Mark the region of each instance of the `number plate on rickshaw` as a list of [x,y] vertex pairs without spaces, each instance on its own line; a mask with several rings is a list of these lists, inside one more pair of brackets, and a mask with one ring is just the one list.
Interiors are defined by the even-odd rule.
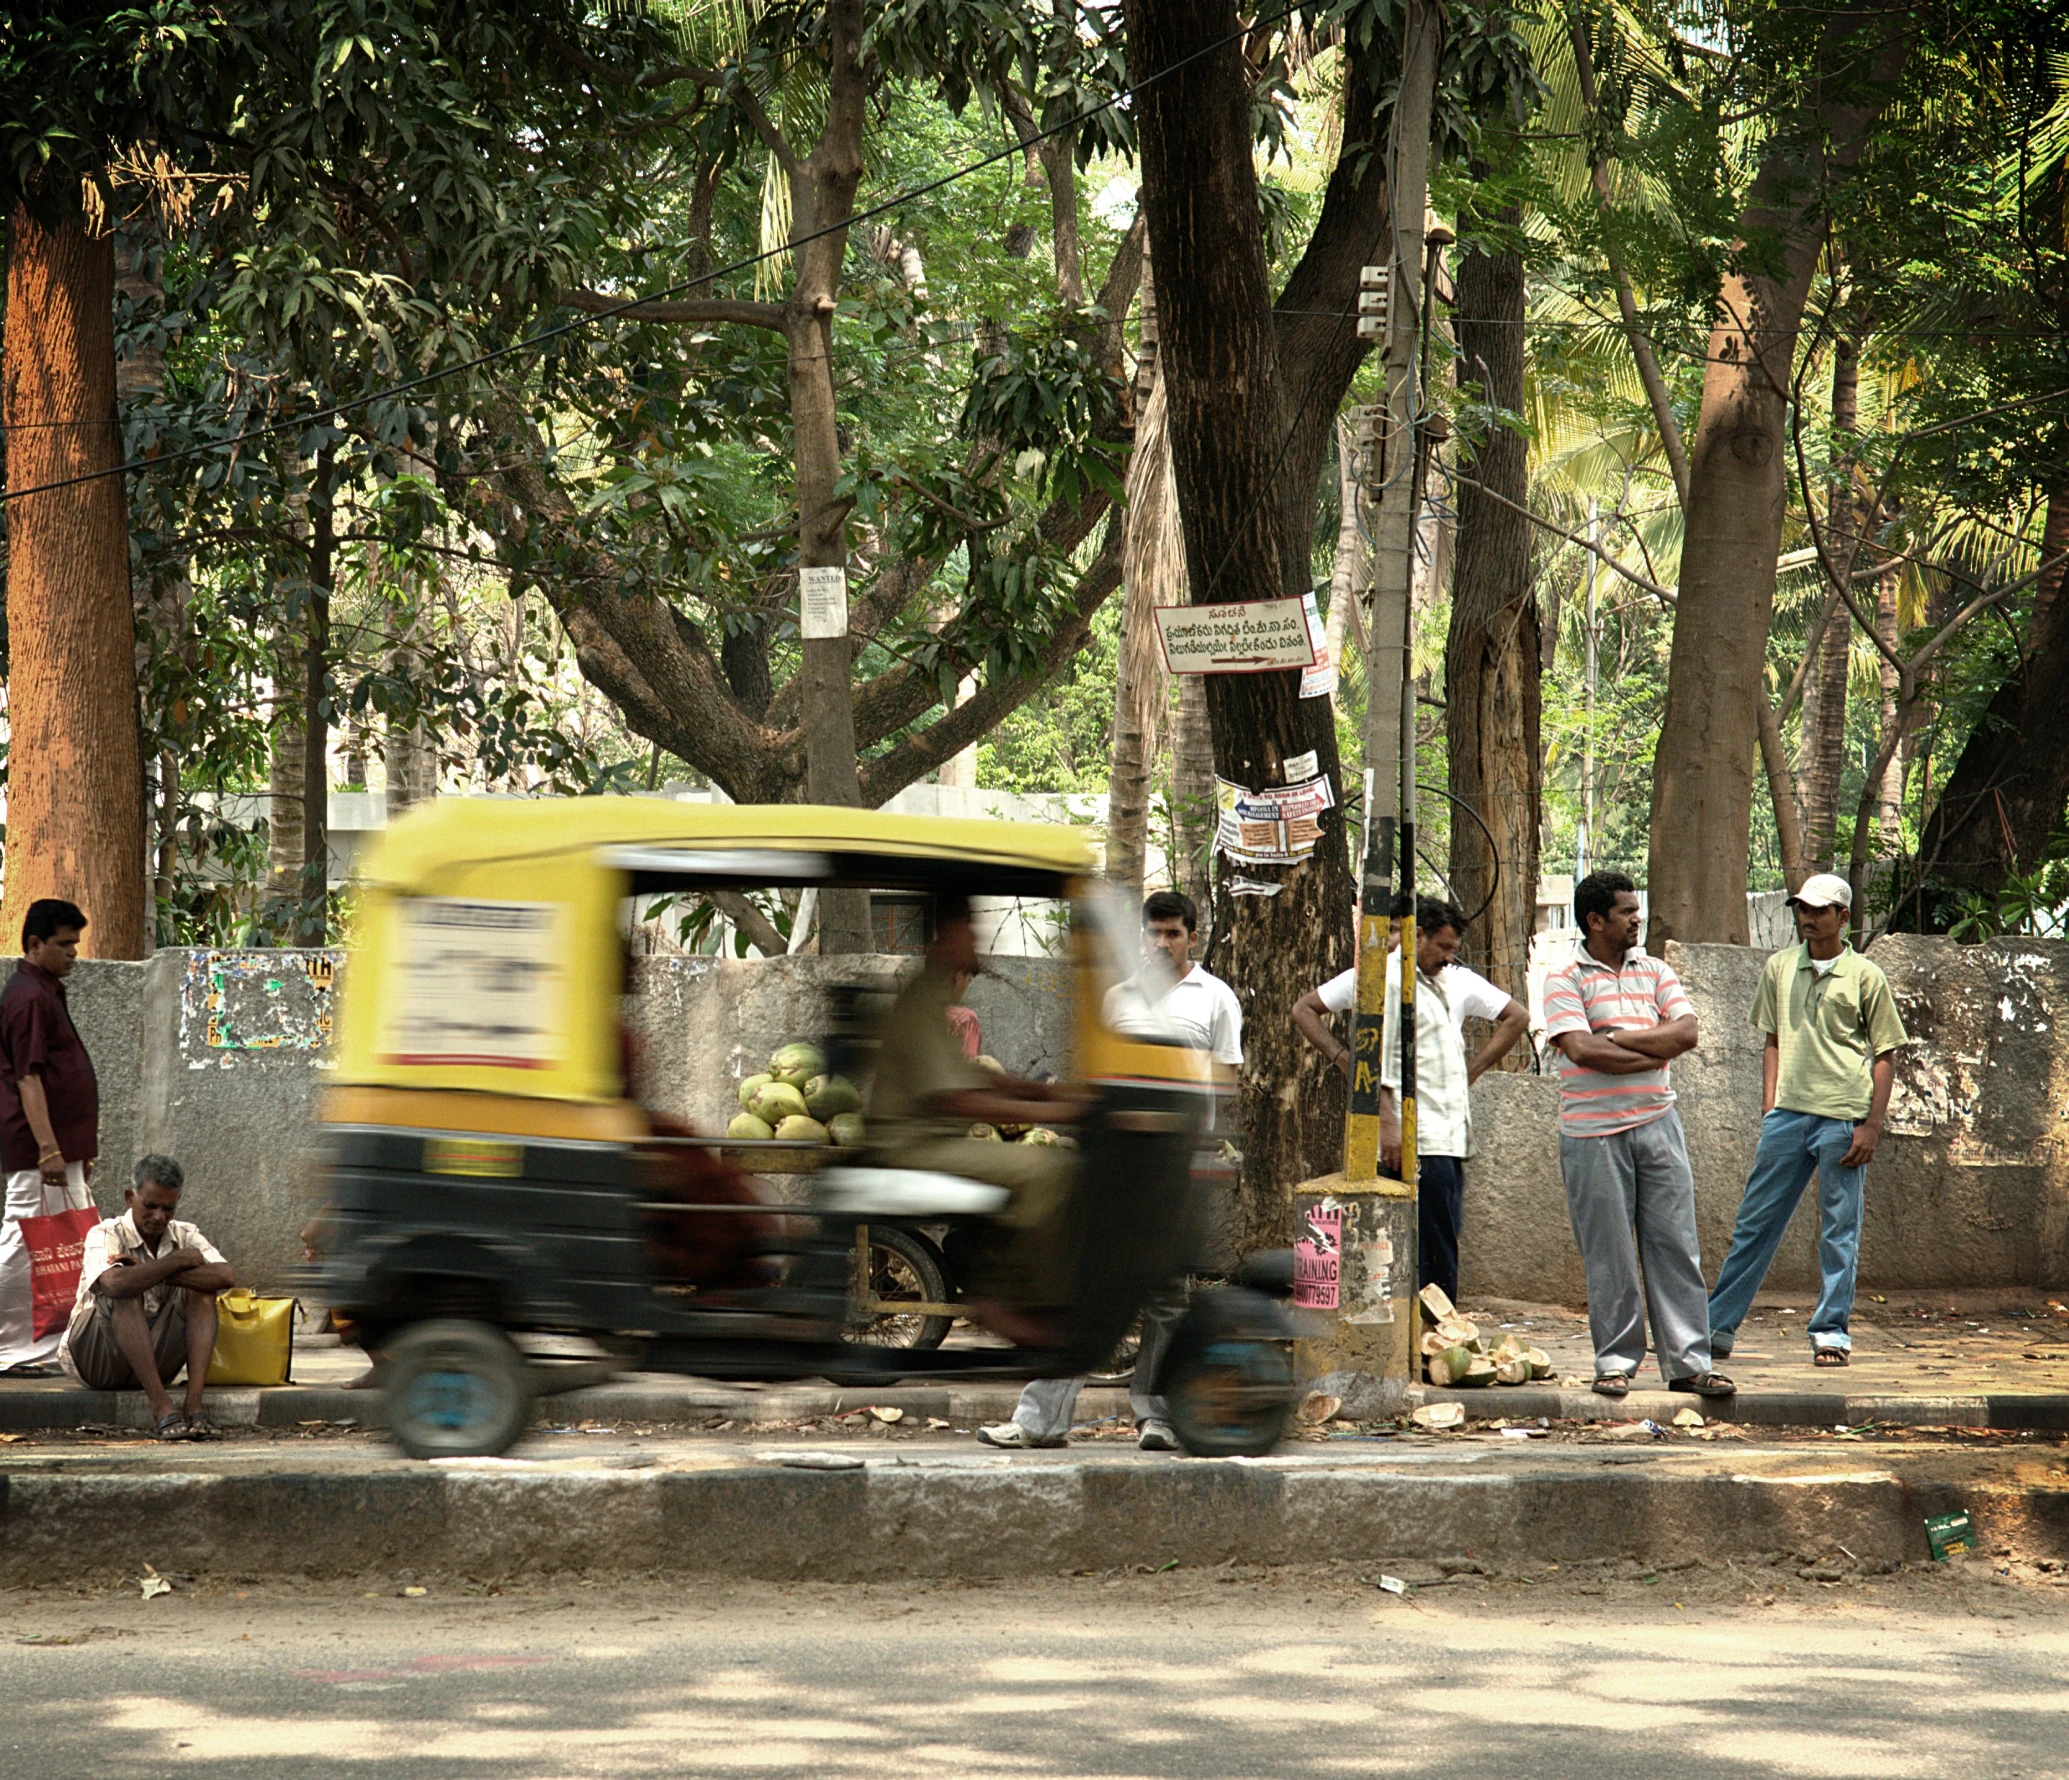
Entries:
[[427,1138],[424,1143],[423,1169],[429,1173],[479,1178],[519,1179],[524,1173],[524,1153],[522,1144],[468,1138]]

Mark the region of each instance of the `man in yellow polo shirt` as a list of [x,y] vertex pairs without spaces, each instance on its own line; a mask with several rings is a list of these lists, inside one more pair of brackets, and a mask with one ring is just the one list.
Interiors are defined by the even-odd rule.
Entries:
[[1803,943],[1768,959],[1750,1020],[1766,1034],[1762,1133],[1726,1259],[1709,1302],[1712,1354],[1728,1354],[1813,1170],[1819,1177],[1821,1291],[1809,1328],[1815,1365],[1846,1366],[1867,1166],[1878,1146],[1893,1083],[1893,1052],[1909,1041],[1884,973],[1846,944],[1852,889],[1842,876],[1818,873],[1789,900]]

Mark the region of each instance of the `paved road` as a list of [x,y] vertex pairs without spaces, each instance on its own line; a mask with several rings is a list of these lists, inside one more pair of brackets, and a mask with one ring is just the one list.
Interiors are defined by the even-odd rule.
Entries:
[[1771,1568],[1644,1576],[1633,1567],[1385,1594],[1351,1571],[1196,1572],[981,1588],[621,1586],[406,1598],[385,1578],[378,1593],[283,1591],[0,1595],[0,1774],[108,1780],[193,1773],[217,1780],[343,1775],[400,1780],[709,1774],[1046,1779],[1059,1776],[1312,1777],[1398,1773],[1485,1777],[1959,1776],[2054,1776],[2069,1734],[2069,1587],[2054,1577],[2000,1577],[1982,1564],[1822,1588]]

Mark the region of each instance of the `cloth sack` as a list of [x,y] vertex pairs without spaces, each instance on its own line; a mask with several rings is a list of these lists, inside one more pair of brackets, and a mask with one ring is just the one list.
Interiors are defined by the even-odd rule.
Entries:
[[205,1382],[210,1386],[275,1386],[290,1383],[295,1299],[288,1297],[261,1297],[240,1286],[217,1294],[217,1334]]
[[20,1365],[48,1363],[54,1359],[68,1321],[78,1277],[80,1256],[76,1246],[71,1255],[71,1287],[67,1287],[54,1322],[43,1326],[38,1278],[23,1223],[74,1212],[87,1214],[86,1230],[99,1221],[82,1162],[68,1163],[63,1184],[45,1183],[35,1169],[16,1171],[5,1178],[5,1214],[0,1216],[0,1370]]

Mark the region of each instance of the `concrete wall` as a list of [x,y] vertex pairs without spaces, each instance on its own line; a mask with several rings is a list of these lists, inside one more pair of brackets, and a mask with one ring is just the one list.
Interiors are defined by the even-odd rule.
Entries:
[[[2069,1036],[2069,943],[2011,940],[1970,947],[1899,934],[1879,941],[1870,954],[1887,973],[1914,1044],[1900,1052],[1889,1122],[1870,1175],[1860,1263],[1863,1289],[2055,1285],[2069,1278]],[[1577,1303],[1585,1297],[1582,1270],[1570,1235],[1558,1162],[1555,1083],[1549,1078],[1495,1073],[1474,1090],[1477,1155],[1469,1166],[1461,1283],[1470,1294]],[[1672,1069],[1695,1176],[1702,1254],[1712,1279],[1722,1261],[1758,1137],[1762,1038],[1747,1022],[1765,953],[1750,948],[1670,945],[1667,953],[1696,1006],[1702,1042]],[[1770,1289],[1806,1294],[1817,1286],[1815,1188],[1806,1194],[1768,1280]]]
[[[720,1129],[738,1111],[737,1086],[746,1077],[765,1070],[770,1053],[786,1043],[815,1037],[827,1027],[827,987],[834,981],[855,981],[859,972],[890,994],[919,969],[919,960],[884,956],[834,959],[800,956],[756,961],[653,957],[635,960],[633,1026],[641,1047],[642,1088],[652,1105],[703,1129]],[[985,1050],[1015,1074],[1059,1075],[1066,1067],[1069,1036],[1069,971],[1061,961],[1019,956],[994,956],[964,998],[979,1019]]]
[[[1889,1129],[1871,1173],[1861,1275],[1867,1289],[2064,1284],[2069,1271],[2069,942],[2002,941],[1976,947],[1894,936],[1874,947],[1917,1043],[1901,1054]],[[186,1209],[255,1284],[277,1284],[298,1259],[317,1097],[324,1082],[336,953],[166,951],[146,963],[81,962],[68,987],[76,1019],[95,1060],[102,1096],[100,1203],[117,1210],[130,1161],[147,1148],[175,1153],[190,1173]],[[705,1128],[719,1128],[735,1109],[734,1087],[778,1046],[822,1029],[826,983],[858,962],[801,958],[749,962],[671,958],[636,960],[633,1019],[654,1104]],[[1584,1287],[1566,1216],[1557,1152],[1556,1086],[1549,1078],[1494,1073],[1476,1088],[1477,1158],[1470,1164],[1463,1269],[1466,1290],[1481,1295],[1579,1303]],[[1704,1261],[1712,1276],[1721,1262],[1758,1133],[1761,1042],[1745,1021],[1764,954],[1751,949],[1697,945],[1668,951],[1698,1010],[1703,1041],[1674,1071],[1695,1170]],[[992,958],[970,994],[989,1051],[1015,1072],[1054,1075],[1068,1066],[1068,968],[1053,959]],[[1797,1294],[1814,1285],[1815,1226],[1808,1197],[1769,1282]],[[861,960],[890,990],[917,966],[911,959]]]

